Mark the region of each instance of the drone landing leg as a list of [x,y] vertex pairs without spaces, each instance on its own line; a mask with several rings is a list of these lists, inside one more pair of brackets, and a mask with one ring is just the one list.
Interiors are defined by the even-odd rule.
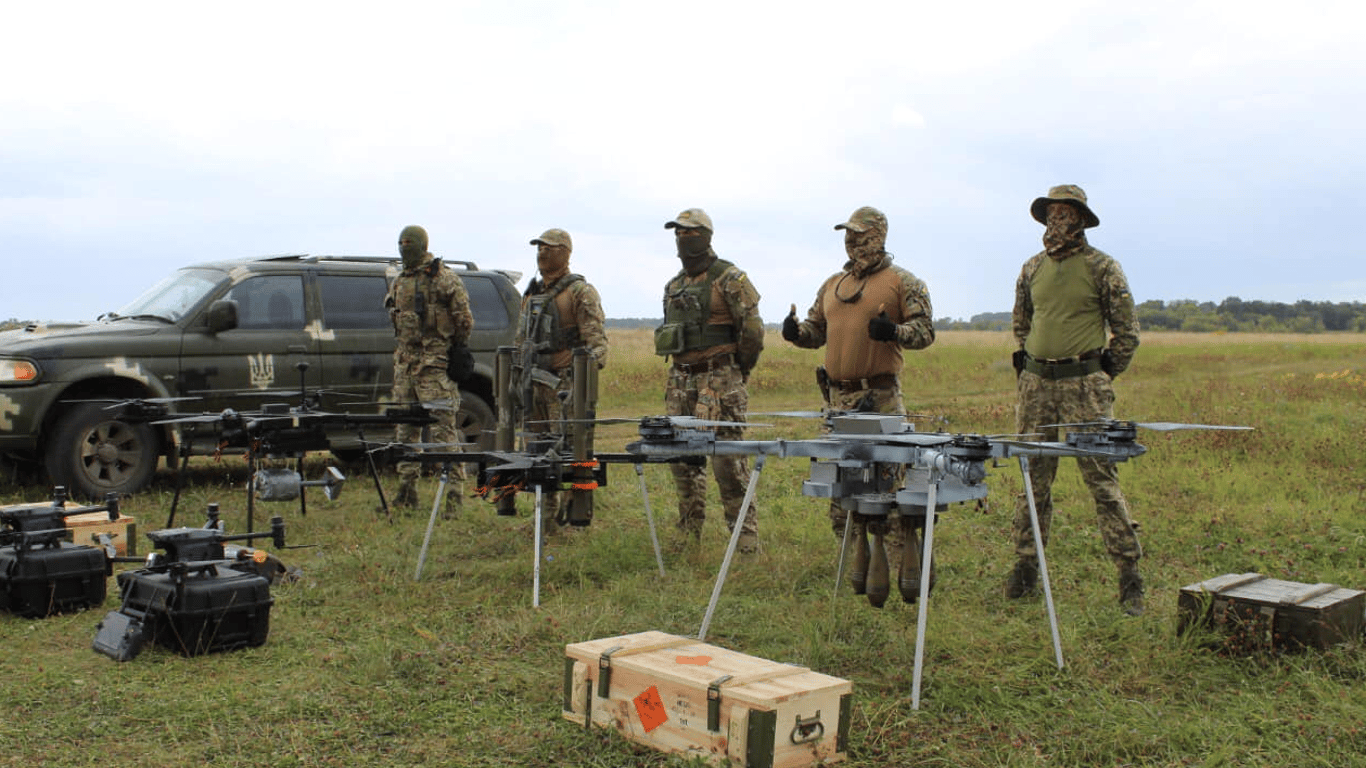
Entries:
[[534,542],[533,585],[533,607],[540,607],[540,572],[542,556],[543,529],[542,512],[542,489],[538,484],[535,489],[534,522]]
[[[930,571],[932,556],[935,511],[937,503],[937,484],[931,481],[927,488],[926,518],[921,565],[921,577],[918,607],[913,676],[912,705],[913,710],[919,709],[923,663],[925,627],[927,619]],[[912,540],[907,546],[915,546]]]
[[415,581],[420,579],[431,539],[435,521],[442,505],[445,501],[445,492],[449,479],[450,468],[447,462],[443,467],[439,484],[427,526],[415,573]]
[[837,570],[832,598],[832,615],[834,611],[834,606],[833,601],[837,599],[840,585],[845,572],[846,559],[850,540],[850,536],[852,525],[852,514],[846,513],[844,529],[841,541],[838,561]]
[[650,504],[642,464],[636,462],[635,467],[642,493],[643,502],[652,544],[657,562],[659,574],[662,578],[666,575],[659,541],[655,523]]
[[[248,459],[248,479],[246,487],[247,499],[247,530],[252,531],[254,527],[255,478],[258,465],[256,459],[255,453],[249,449],[247,455]],[[249,536],[246,541],[248,547],[253,546],[253,539]]]
[[[300,510],[301,516],[306,517],[307,512],[306,501],[306,491],[301,487],[299,495]],[[296,471],[301,480],[304,476],[304,457],[302,453],[297,460],[297,467]]]
[[740,537],[745,516],[754,498],[757,485],[766,457],[764,454],[759,454],[756,459],[743,500],[736,518],[718,576],[698,636],[699,641],[705,641],[709,627],[735,551]]
[[165,527],[169,529],[174,527],[174,522],[179,501],[184,485],[184,478],[188,467],[189,455],[188,443],[182,443],[182,458],[179,467],[176,472],[175,489],[167,522]]
[[1062,669],[1064,665],[1055,608],[1051,592],[1051,585],[1046,560],[1044,544],[1042,540],[1039,520],[1032,490],[1032,483],[1029,473],[1028,457],[1021,455],[1019,459],[1023,479],[1025,496],[1027,500],[1036,552],[1039,560],[1040,572],[1055,653],[1057,668]]
[[[392,513],[383,490],[377,466],[371,451],[367,449],[365,452],[366,459],[370,474],[374,482],[378,497],[380,501],[380,506],[383,510],[390,523],[392,523]],[[358,439],[363,447],[366,445],[363,430],[357,430]]]

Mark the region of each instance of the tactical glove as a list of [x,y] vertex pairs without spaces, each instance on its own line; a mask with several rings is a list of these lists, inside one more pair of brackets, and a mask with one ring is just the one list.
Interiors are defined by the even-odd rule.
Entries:
[[469,348],[463,345],[452,345],[448,353],[447,374],[451,381],[457,384],[465,382],[474,372],[475,360]]
[[796,308],[793,303],[789,315],[785,317],[782,327],[782,337],[787,341],[796,343],[800,336],[800,330],[796,314]]
[[871,339],[879,341],[895,341],[897,338],[897,325],[890,320],[886,312],[882,311],[879,315],[869,320],[868,328],[868,334]]

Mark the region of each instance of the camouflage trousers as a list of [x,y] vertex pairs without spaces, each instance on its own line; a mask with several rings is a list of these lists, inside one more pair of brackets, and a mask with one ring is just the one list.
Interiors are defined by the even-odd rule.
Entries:
[[[561,374],[558,382],[554,387],[535,381],[532,386],[532,401],[529,408],[527,421],[544,422],[528,429],[533,432],[562,436],[563,431],[560,421],[563,417],[564,405],[558,396],[558,392],[572,392],[572,383],[568,370]],[[545,489],[542,494],[541,517],[544,531],[554,533],[558,526],[556,520],[565,495],[555,490]],[[566,438],[561,438],[566,440],[565,449],[570,449]]]
[[[693,416],[704,419],[726,421],[744,421],[748,402],[748,395],[744,378],[737,366],[730,364],[706,372],[686,373],[671,367],[665,397],[666,413],[670,416]],[[699,531],[705,518],[706,494],[705,467],[670,463],[679,501],[679,528],[686,531]],[[732,528],[738,517],[748,481],[748,462],[744,456],[713,456],[710,460],[727,522]],[[752,501],[741,524],[742,533],[757,533],[757,512]],[[741,439],[744,429],[736,427],[719,427],[714,429],[718,440]]]
[[[443,366],[422,366],[414,376],[396,366],[392,396],[395,402],[449,403],[449,407],[434,408],[431,412],[437,423],[430,426],[431,443],[451,445],[437,450],[452,451],[460,449],[455,445],[463,441],[457,425],[457,413],[461,397],[457,387],[448,377]],[[395,435],[396,442],[408,444],[422,442],[422,426],[401,424],[396,426]],[[421,464],[416,461],[399,462],[396,469],[402,484],[408,485],[416,482],[421,472]],[[458,462],[451,468],[456,491],[463,492],[464,464]]]
[[[831,387],[829,409],[835,411],[857,411],[887,414],[905,414],[902,395],[899,386],[844,391]],[[887,543],[897,551],[902,547],[904,539],[902,528],[899,522],[900,517],[894,509],[887,517]],[[835,501],[831,501],[828,512],[834,534],[838,537],[843,537],[848,513]],[[898,465],[883,464],[878,467],[884,478],[899,486],[905,468]],[[861,515],[856,514],[854,528],[850,536],[857,536],[859,527],[866,526],[869,521]]]
[[[1041,429],[1039,425],[1080,422],[1112,418],[1114,394],[1110,379],[1104,372],[1097,372],[1083,376],[1050,380],[1024,370],[1017,381],[1017,433],[1042,435],[1041,440],[1054,441],[1060,436],[1058,427]],[[1119,484],[1116,464],[1099,458],[1076,457],[1077,465],[1095,503],[1099,529],[1108,553],[1117,562],[1137,560],[1143,554]],[[1030,478],[1040,526],[1040,539],[1047,546],[1053,510],[1051,487],[1058,468],[1059,457],[1035,457],[1030,460]],[[1019,557],[1033,557],[1036,553],[1026,496],[1021,492],[1017,500],[1013,526],[1014,549]]]

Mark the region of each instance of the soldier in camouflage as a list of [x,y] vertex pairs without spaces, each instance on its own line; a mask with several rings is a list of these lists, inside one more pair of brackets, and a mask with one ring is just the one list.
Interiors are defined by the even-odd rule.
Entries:
[[[605,318],[598,292],[580,275],[568,272],[573,240],[564,229],[551,228],[529,243],[537,247],[538,278],[532,280],[524,293],[516,342],[517,349],[526,353],[517,363],[517,373],[530,379],[531,401],[524,411],[527,421],[538,423],[533,431],[557,433],[564,439],[560,425],[563,414],[573,408],[570,400],[560,400],[560,393],[573,394],[572,364],[574,348],[586,348],[600,370],[606,365],[608,343],[604,328]],[[552,535],[559,530],[559,511],[563,494],[552,492],[542,497],[543,530]]]
[[[782,338],[801,348],[825,348],[824,366],[818,373],[828,410],[905,414],[899,376],[903,367],[903,350],[928,348],[935,339],[930,298],[926,284],[907,270],[892,264],[893,257],[885,248],[889,222],[880,210],[866,205],[855,210],[846,222],[834,226],[845,231],[846,262],[842,270],[829,277],[820,287],[805,320],[798,322],[795,303],[783,323]],[[917,559],[909,564],[899,556],[906,540],[919,546],[912,518],[896,519],[890,530],[881,529],[890,522],[854,515],[854,538],[861,541],[870,522],[875,534],[887,533],[892,550],[892,562],[902,561],[901,592],[908,602],[918,598],[920,569]],[[834,502],[829,511],[835,535],[844,537],[846,511]],[[863,592],[863,576],[857,558],[851,575],[856,592]]]
[[[1026,261],[1017,282],[1012,328],[1019,348],[1012,357],[1017,374],[1017,431],[1056,441],[1059,428],[1041,426],[1112,418],[1114,395],[1111,381],[1128,367],[1139,344],[1139,327],[1127,280],[1117,261],[1089,244],[1084,231],[1099,224],[1082,189],[1074,185],[1055,186],[1031,205],[1031,217],[1045,225],[1044,250]],[[1143,586],[1136,564],[1143,554],[1118,481],[1117,465],[1101,458],[1077,457],[1077,465],[1095,502],[1099,528],[1109,555],[1118,568],[1120,603],[1129,615],[1143,613]],[[1012,532],[1018,561],[1006,583],[1006,596],[1016,599],[1036,589],[1038,564],[1026,498],[1019,495]],[[1040,457],[1030,461],[1030,475],[1042,542],[1047,544],[1052,514],[1051,486],[1059,463],[1057,457]]]
[[[663,225],[674,230],[677,253],[683,268],[664,288],[664,322],[655,332],[656,353],[672,360],[665,397],[667,414],[743,423],[748,405],[747,380],[761,353],[764,329],[758,310],[759,294],[742,269],[718,257],[710,245],[714,229],[710,218],[702,209],[689,208]],[[741,519],[740,511],[748,478],[747,460],[739,456],[714,456],[711,461],[728,525],[742,525],[737,548],[745,554],[758,552],[757,512],[752,502]],[[671,464],[679,499],[679,528],[686,540],[699,538],[705,515],[705,467]],[[717,439],[740,439],[742,427],[716,427]]]
[[[441,444],[459,444],[462,440],[455,421],[460,403],[459,389],[447,374],[449,355],[453,346],[461,347],[467,344],[473,321],[467,293],[462,280],[448,267],[428,252],[428,235],[421,226],[407,226],[402,231],[398,241],[403,268],[390,285],[385,301],[396,335],[392,398],[398,402],[420,402],[428,405],[437,421],[430,429],[433,442]],[[418,462],[400,462],[397,467],[400,483],[395,499],[395,506],[413,508],[418,505],[417,484],[421,466]],[[458,464],[452,469],[456,479],[453,489],[448,490],[446,504],[448,512],[454,513],[463,496],[463,465]],[[398,425],[395,439],[402,444],[421,441],[421,428],[413,425]]]

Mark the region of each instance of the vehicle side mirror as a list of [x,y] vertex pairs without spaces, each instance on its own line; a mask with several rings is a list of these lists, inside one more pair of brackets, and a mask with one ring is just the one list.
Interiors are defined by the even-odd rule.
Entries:
[[210,333],[217,333],[238,328],[238,304],[236,300],[220,299],[211,304],[207,313],[207,323]]

